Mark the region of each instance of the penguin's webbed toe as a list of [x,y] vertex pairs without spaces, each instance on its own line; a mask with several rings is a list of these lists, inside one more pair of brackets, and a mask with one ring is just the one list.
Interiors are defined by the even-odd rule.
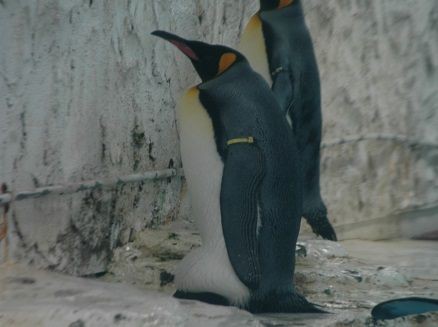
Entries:
[[308,302],[304,296],[294,291],[274,291],[276,290],[265,293],[261,293],[257,294],[257,291],[251,298],[248,310],[253,313],[328,313],[318,308],[317,308],[315,304]]

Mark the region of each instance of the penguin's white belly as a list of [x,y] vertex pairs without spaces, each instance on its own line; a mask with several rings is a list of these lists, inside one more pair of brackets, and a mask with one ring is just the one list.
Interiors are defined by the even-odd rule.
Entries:
[[272,80],[270,72],[269,65],[268,57],[266,49],[265,41],[262,28],[262,23],[259,17],[256,15],[251,18],[246,27],[241,37],[239,45],[239,51],[243,53],[248,60],[252,68],[261,75],[268,83],[271,88],[272,85]]
[[249,289],[239,280],[230,263],[225,244],[221,223],[220,196],[223,168],[223,164],[217,151],[211,119],[199,100],[199,92],[197,88],[192,88],[184,96],[178,110],[178,121],[182,161],[192,205],[193,214],[202,239],[202,247],[194,250],[185,257],[176,270],[175,281],[178,289],[193,292],[212,292],[224,296],[234,304],[245,304],[249,298]]

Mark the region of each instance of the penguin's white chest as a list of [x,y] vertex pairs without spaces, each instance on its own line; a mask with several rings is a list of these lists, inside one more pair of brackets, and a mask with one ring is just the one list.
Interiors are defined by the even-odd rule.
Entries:
[[201,235],[203,245],[189,253],[177,267],[175,275],[175,282],[178,289],[191,292],[212,292],[224,296],[234,304],[239,305],[245,304],[249,298],[249,291],[243,283],[239,280],[230,263],[223,234],[221,221],[220,198],[221,185],[223,170],[223,164],[216,147],[212,122],[208,114],[199,101],[199,92],[198,88],[192,88],[184,96],[178,110],[178,122],[181,153],[184,171],[192,204],[192,212],[197,227]]
[[246,27],[241,37],[239,45],[239,51],[243,53],[248,60],[252,68],[257,72],[263,76],[270,86],[272,86],[272,79],[270,74],[268,57],[266,47],[264,36],[262,28],[262,23],[259,17],[256,15],[251,18]]
[[220,206],[219,202],[223,169],[223,165],[216,146],[212,122],[208,114],[199,101],[199,91],[195,88],[191,88],[183,98],[178,113],[178,122],[180,138],[180,147],[184,171],[192,203],[192,208],[194,217],[201,234],[204,243],[215,241],[222,236]]

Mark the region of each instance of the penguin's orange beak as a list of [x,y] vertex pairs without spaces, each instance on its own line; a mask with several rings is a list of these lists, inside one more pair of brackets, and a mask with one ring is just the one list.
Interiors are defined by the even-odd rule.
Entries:
[[162,38],[168,41],[174,45],[182,52],[188,57],[192,60],[196,61],[200,60],[194,50],[190,47],[190,41],[184,39],[178,36],[164,31],[158,30],[155,31],[150,34]]

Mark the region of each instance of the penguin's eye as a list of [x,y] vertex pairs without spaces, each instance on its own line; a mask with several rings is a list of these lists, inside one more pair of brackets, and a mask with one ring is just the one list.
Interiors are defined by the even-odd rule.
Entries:
[[224,54],[220,57],[218,68],[218,70],[217,74],[220,74],[227,70],[232,64],[236,61],[237,57],[234,53],[229,52]]
[[280,0],[278,4],[277,10],[278,9],[280,9],[285,7],[288,6],[293,3],[294,0]]

